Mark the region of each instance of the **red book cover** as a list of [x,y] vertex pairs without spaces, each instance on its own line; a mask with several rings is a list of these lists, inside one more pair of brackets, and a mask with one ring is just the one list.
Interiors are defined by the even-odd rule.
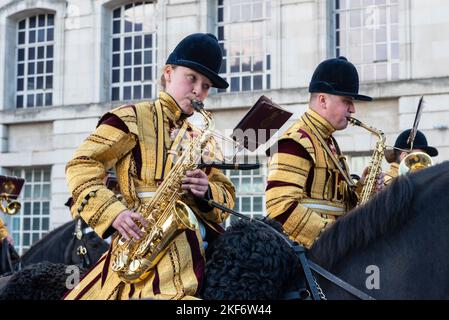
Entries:
[[259,146],[265,143],[273,136],[275,132],[281,128],[284,124],[292,115],[292,113],[282,108],[264,95],[262,95],[254,105],[241,120],[234,129],[231,137],[236,141],[240,143],[247,149],[254,152]]

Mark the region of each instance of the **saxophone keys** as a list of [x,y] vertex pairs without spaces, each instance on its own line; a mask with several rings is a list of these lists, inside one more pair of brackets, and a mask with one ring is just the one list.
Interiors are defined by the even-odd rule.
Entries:
[[122,270],[125,266],[126,260],[127,260],[127,256],[121,253],[117,255],[117,256],[113,262],[112,267],[113,270],[116,271]]
[[129,269],[131,272],[135,272],[139,270],[141,265],[140,260],[136,259],[132,261],[129,266]]
[[118,243],[117,243],[119,246],[123,246],[125,244],[127,240],[123,237],[121,237],[118,241]]

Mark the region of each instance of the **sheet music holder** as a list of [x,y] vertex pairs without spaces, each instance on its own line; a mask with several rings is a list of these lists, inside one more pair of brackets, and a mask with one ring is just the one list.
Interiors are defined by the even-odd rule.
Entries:
[[234,129],[231,138],[243,145],[247,149],[253,152],[261,145],[267,142],[274,134],[278,130],[279,130],[292,115],[292,113],[282,108],[264,95],[262,95],[254,105],[240,121]]
[[10,199],[17,199],[19,195],[24,184],[25,180],[24,178],[9,176],[0,175],[0,194],[7,194]]

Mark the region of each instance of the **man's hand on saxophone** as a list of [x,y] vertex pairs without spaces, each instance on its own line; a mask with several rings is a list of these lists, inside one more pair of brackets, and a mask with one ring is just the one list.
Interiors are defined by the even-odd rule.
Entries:
[[148,225],[148,223],[139,213],[128,210],[124,210],[118,215],[112,224],[113,227],[127,240],[133,239],[140,240],[141,237],[144,236],[144,232],[139,228],[135,221],[139,222],[146,228]]
[[[385,176],[384,172],[381,172],[377,175],[376,180],[376,189],[375,187],[376,192],[378,192],[382,191],[385,185],[384,182],[384,176]],[[368,165],[364,170],[360,179],[360,182],[362,186],[365,184],[365,180],[369,172],[370,167]]]
[[182,181],[182,189],[190,191],[195,197],[200,198],[204,197],[209,187],[208,177],[201,169],[196,169],[191,171],[187,171],[185,176]]

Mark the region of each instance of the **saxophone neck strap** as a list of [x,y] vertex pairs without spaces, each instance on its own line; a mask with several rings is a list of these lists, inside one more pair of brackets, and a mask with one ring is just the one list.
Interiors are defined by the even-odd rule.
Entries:
[[[322,137],[318,131],[318,130],[310,119],[308,114],[305,113],[303,119],[306,124],[319,141],[322,146],[336,167],[340,172],[347,183],[351,188],[355,188],[356,187],[354,183],[350,178],[347,173],[342,167],[338,160]],[[336,149],[339,150],[338,146]]]
[[157,125],[156,132],[157,138],[156,161],[155,180],[160,180],[163,178],[164,148],[164,128],[163,113],[161,103],[159,99],[155,103],[156,117]]
[[188,127],[188,122],[186,121],[185,120],[182,126],[178,132],[173,142],[170,150],[168,153],[167,159],[165,165],[165,170],[164,168],[165,175],[169,175],[168,174],[174,162],[175,156],[176,155],[178,154],[178,150],[183,137],[184,137]]

